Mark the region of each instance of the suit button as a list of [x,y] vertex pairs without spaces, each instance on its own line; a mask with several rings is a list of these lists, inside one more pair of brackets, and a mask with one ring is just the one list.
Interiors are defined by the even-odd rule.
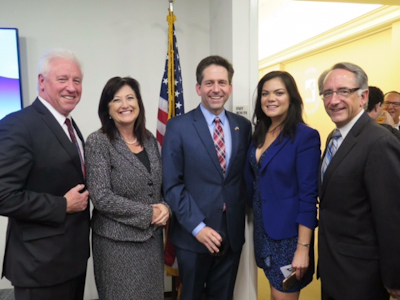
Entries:
[[153,193],[149,193],[148,195],[149,197],[153,197]]
[[153,182],[151,181],[149,181],[148,184],[148,186],[153,186]]

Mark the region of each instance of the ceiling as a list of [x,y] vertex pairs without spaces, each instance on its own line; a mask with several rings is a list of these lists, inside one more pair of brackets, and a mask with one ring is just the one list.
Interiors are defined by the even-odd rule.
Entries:
[[[337,2],[350,3],[369,4],[392,5],[396,5],[398,6],[400,5],[400,1],[398,0],[346,0],[308,0],[306,1],[325,2]],[[293,0],[296,1],[305,1],[303,0]]]
[[370,12],[384,5],[393,5],[394,1],[397,6],[400,5],[400,0],[350,0],[346,1],[342,0],[323,0],[319,1],[313,0],[304,1],[300,0],[259,0],[259,61],[270,56],[316,36],[320,34]]

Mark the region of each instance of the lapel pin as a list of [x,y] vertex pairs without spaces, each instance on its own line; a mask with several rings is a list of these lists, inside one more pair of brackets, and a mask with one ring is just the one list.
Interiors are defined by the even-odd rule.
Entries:
[[237,131],[239,130],[239,127],[236,126],[234,130]]

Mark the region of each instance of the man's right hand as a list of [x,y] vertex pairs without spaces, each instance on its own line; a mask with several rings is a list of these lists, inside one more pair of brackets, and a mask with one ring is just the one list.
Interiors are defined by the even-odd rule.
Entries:
[[391,116],[387,111],[383,110],[381,116],[383,119],[379,122],[378,123],[390,125],[392,127],[396,126],[395,125],[392,117]]
[[219,248],[221,246],[222,238],[219,233],[210,227],[206,226],[196,235],[196,239],[201,243],[205,245],[210,252],[211,253],[217,253],[220,251]]
[[88,202],[89,193],[86,189],[85,191],[81,193],[81,191],[85,188],[85,184],[78,184],[78,185],[68,191],[64,196],[64,198],[66,198],[67,205],[66,212],[69,213],[73,213],[80,212],[86,209]]

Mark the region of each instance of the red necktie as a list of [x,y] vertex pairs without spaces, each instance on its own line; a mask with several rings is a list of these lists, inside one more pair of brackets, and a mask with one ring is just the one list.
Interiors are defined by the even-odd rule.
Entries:
[[75,135],[73,127],[69,118],[66,118],[65,123],[67,125],[69,134],[72,141],[75,145],[77,149],[79,156],[81,164],[82,173],[85,178],[85,167],[82,154],[77,140]]
[[219,117],[215,118],[215,127],[213,135],[214,143],[217,154],[222,171],[225,176],[226,166],[226,154],[225,147],[224,134],[223,129],[220,123],[220,119],[218,118]]

